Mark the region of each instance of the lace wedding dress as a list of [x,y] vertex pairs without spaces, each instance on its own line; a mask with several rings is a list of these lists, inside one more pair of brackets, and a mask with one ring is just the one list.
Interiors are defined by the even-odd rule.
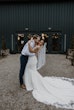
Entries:
[[43,103],[46,104],[51,105],[55,105],[57,107],[65,108],[69,109],[73,109],[74,110],[74,84],[73,86],[72,81],[74,81],[74,79],[67,78],[61,77],[45,77],[41,76],[39,72],[38,73],[36,65],[37,63],[37,58],[36,56],[32,56],[31,58],[30,56],[26,67],[25,73],[23,79],[24,77],[24,82],[26,86],[27,91],[31,91],[32,90],[33,97],[38,101]]

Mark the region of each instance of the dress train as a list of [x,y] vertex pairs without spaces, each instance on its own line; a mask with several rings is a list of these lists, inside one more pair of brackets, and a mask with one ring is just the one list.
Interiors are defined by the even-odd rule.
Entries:
[[71,82],[74,82],[74,79],[67,78],[61,77],[45,77],[41,76],[39,72],[38,72],[36,67],[37,61],[37,60],[36,56],[32,56],[31,58],[30,56],[26,67],[25,73],[23,79],[24,77],[24,82],[26,86],[27,91],[32,91],[32,94],[34,98],[38,101],[48,105],[53,105],[57,107],[63,108],[72,109],[74,110],[74,83]]

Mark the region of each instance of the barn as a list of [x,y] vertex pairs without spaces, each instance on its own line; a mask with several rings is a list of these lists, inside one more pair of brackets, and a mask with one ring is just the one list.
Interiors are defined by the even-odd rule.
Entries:
[[68,48],[73,48],[72,45],[74,37],[74,2],[70,0],[71,1],[61,1],[61,2],[54,0],[56,1],[51,1],[47,2],[47,0],[44,1],[44,2],[41,0],[42,1],[35,0],[37,1],[29,0],[22,0],[24,1],[18,0],[0,0],[0,50],[2,47],[2,38],[4,38],[6,43],[6,47],[10,49],[11,52],[17,53],[21,51],[21,48],[23,44],[23,42],[26,43],[28,39],[28,35],[31,34],[35,34],[35,33],[40,35],[43,33],[47,35],[48,36],[47,43],[47,53],[62,53],[66,52]]

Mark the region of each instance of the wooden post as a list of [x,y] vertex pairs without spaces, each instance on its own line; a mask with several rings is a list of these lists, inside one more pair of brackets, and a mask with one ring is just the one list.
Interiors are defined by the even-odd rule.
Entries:
[[64,34],[64,52],[66,52],[66,34]]
[[11,46],[12,52],[14,48],[13,47],[13,33],[11,36]]

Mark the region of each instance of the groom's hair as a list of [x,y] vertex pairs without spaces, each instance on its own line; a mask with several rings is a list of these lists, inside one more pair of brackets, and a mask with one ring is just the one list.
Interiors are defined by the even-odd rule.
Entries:
[[33,37],[33,39],[37,39],[38,35],[36,34],[34,34]]

